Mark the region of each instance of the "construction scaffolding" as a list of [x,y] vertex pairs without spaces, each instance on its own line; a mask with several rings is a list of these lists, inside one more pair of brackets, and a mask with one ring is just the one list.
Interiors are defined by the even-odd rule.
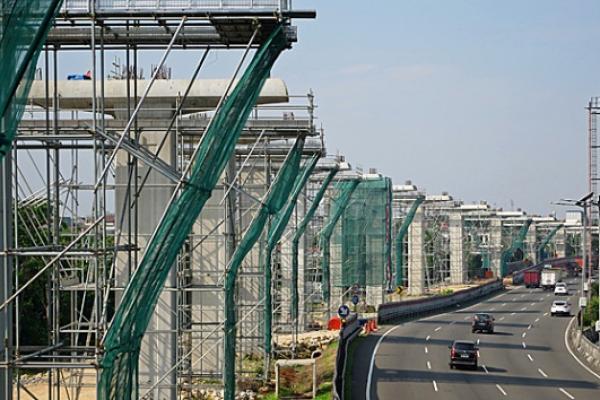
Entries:
[[[172,198],[179,199],[183,188],[193,183],[187,172],[195,168],[200,146],[208,143],[211,129],[218,125],[219,112],[233,98],[252,55],[279,27],[285,48],[297,40],[292,18],[313,18],[313,11],[295,11],[289,1],[161,1],[159,9],[145,1],[67,0],[48,36],[14,145],[1,164],[2,212],[0,247],[4,272],[0,328],[5,338],[2,365],[2,399],[29,394],[55,399],[75,398],[94,390],[100,375],[99,364],[107,362],[107,337],[116,311],[125,302],[132,277],[141,273],[138,267]],[[226,171],[213,173],[216,185],[199,218],[192,217],[191,232],[182,231],[183,246],[173,245],[174,259],[165,261],[166,283],[157,280],[152,289],[159,297],[143,302],[147,328],[142,323],[136,329],[145,336],[138,347],[139,371],[135,354],[126,364],[131,380],[105,382],[114,386],[103,393],[121,398],[126,395],[147,398],[174,398],[223,376],[224,277],[230,255],[250,223],[296,138],[307,137],[301,156],[304,160],[323,155],[322,137],[314,128],[314,95],[290,96],[282,80],[263,78],[254,83],[248,122],[243,112],[227,112],[240,126],[240,138],[230,146],[232,154],[213,152],[208,156],[225,158]],[[264,279],[259,260],[263,240],[245,259],[238,285],[239,354],[250,354],[263,346]],[[230,76],[222,80],[200,80],[208,55],[215,51],[236,51],[240,56],[239,65],[230,66]],[[48,331],[48,339],[34,344],[20,318],[24,310],[41,310],[40,327]],[[190,79],[172,79],[167,61],[182,54],[196,61]],[[90,72],[65,79],[69,69],[63,62],[73,54],[89,60]],[[139,59],[153,51],[163,55],[145,80]],[[241,357],[236,360],[241,378],[263,377]],[[44,372],[45,388],[29,379],[30,373]],[[111,61],[117,55],[124,63]]]

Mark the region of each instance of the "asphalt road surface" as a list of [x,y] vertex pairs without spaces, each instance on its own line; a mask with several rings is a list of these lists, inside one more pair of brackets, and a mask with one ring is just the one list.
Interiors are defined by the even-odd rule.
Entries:
[[[582,367],[567,350],[565,343],[565,330],[572,319],[568,317],[553,317],[549,314],[551,302],[556,299],[553,293],[535,289],[515,288],[466,308],[385,328],[361,343],[354,355],[351,399],[425,399],[464,400],[471,399],[600,400],[600,379]],[[479,343],[479,370],[449,369],[449,347],[453,340],[472,340]],[[470,324],[474,312],[485,312],[495,315],[495,334],[471,333]],[[569,300],[575,311],[577,307],[576,281],[569,283]]]

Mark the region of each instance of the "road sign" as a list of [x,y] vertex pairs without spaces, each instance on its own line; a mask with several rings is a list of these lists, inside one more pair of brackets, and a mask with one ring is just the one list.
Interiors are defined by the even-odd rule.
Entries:
[[344,305],[341,305],[338,310],[338,314],[340,317],[340,318],[344,319],[348,317],[350,313],[350,309],[348,306]]
[[587,298],[585,297],[580,297],[579,300],[579,307],[582,308],[586,307],[587,305]]
[[359,299],[360,300],[358,295],[353,295],[351,301],[354,305],[356,305],[359,303]]

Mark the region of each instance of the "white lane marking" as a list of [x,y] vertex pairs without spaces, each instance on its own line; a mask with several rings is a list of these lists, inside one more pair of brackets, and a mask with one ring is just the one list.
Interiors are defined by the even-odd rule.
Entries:
[[437,384],[435,380],[431,381],[433,382],[433,385],[435,392],[438,392],[438,389]]
[[465,319],[463,320],[466,320],[471,319],[469,318],[471,317],[467,316],[463,318]]
[[517,313],[513,312],[510,314],[512,316],[516,314]]
[[[375,360],[379,346],[388,334],[389,334],[404,324],[400,324],[391,328],[382,335],[377,342],[370,360],[369,370],[366,388],[366,400],[371,400],[370,388],[371,388]],[[434,315],[421,319],[424,320],[430,320],[438,317],[442,315],[447,315],[453,312],[445,313]],[[479,303],[476,304],[463,309],[466,310],[479,306]],[[505,292],[499,296],[495,297],[500,297],[506,294]],[[427,340],[430,338],[428,336]],[[469,317],[464,318],[468,319]]]
[[595,372],[592,370],[586,365],[576,356],[572,350],[568,341],[568,332],[571,328],[571,326],[575,320],[576,318],[577,317],[573,317],[567,326],[564,336],[564,342],[566,347],[568,351],[575,360],[586,370],[600,380],[600,375]]
[[443,328],[440,326],[437,327],[437,329],[436,327],[434,331],[437,332]]
[[370,363],[367,382],[366,389],[366,400],[370,400],[371,398],[370,392],[374,367],[375,360],[378,349],[386,336],[401,326],[402,326],[402,323],[391,328],[384,333],[382,335],[377,342],[372,355]]
[[502,317],[498,320],[501,321],[505,319],[504,315],[503,317]]
[[503,307],[507,305],[507,303],[502,303],[501,307],[502,306]]
[[527,334],[528,333],[524,332],[523,331],[522,338],[525,338]]
[[430,361],[427,361],[427,367],[430,371],[432,369],[431,366],[431,365]]
[[497,389],[505,396],[507,396],[507,394],[502,387],[498,384],[496,384]]
[[527,356],[531,362],[535,362],[534,361],[531,355],[529,354],[527,354]]
[[520,309],[520,311],[524,311],[528,308],[526,307],[524,307]]
[[522,345],[525,350],[527,347],[526,343],[524,342],[522,342]]
[[548,378],[548,376],[542,369],[538,368],[538,371],[543,377]]
[[547,312],[542,315],[546,316],[548,315],[548,312]]
[[489,374],[489,372],[484,364],[483,366],[482,364],[482,367],[487,374]]
[[534,306],[535,306],[535,303],[532,303],[529,305]]
[[520,297],[524,297],[525,295],[526,294],[521,294]]
[[449,325],[452,325],[456,323],[456,321],[454,320],[452,321],[451,321]]
[[490,311],[495,311],[495,308],[491,308]]
[[425,353],[428,354],[428,347],[425,347]]
[[532,326],[531,323],[527,328],[529,331],[532,327]]
[[535,318],[537,319],[533,322],[535,323],[539,322],[540,318]]
[[558,389],[570,399],[573,400],[576,398],[573,396],[568,392],[564,389],[563,388],[560,388]]
[[477,339],[477,345],[481,344],[480,343],[480,339]]
[[430,340],[430,336],[428,335],[425,340],[428,341]]

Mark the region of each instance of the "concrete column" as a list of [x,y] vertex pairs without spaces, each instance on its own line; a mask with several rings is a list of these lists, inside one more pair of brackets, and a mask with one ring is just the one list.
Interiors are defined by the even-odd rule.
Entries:
[[[167,374],[176,361],[177,346],[176,327],[176,291],[163,291],[159,297],[157,305],[142,342],[139,364],[139,378],[140,392],[144,393],[146,388],[154,385],[163,375]],[[154,170],[150,170],[149,178],[138,199],[138,221],[137,226],[139,251],[137,253],[137,263],[141,260],[150,238],[167,206],[175,186],[174,182]],[[119,151],[116,161],[115,193],[116,209],[116,230],[121,232],[121,244],[127,244],[129,233],[135,235],[134,215],[132,210],[132,225],[130,226],[126,210],[124,222],[120,224],[120,218],[126,199],[127,184],[129,177],[126,151]],[[126,252],[119,252],[116,265],[116,282],[119,287],[126,287],[136,267],[134,250],[131,262]],[[152,391],[152,398],[157,399],[176,398],[175,373],[173,372]],[[176,163],[175,148],[175,135],[171,134],[159,155],[162,160],[174,167]],[[140,139],[140,144],[152,152],[156,150],[165,132],[144,132]],[[139,115],[139,119],[148,118],[158,118],[169,119],[173,113],[166,111],[143,111]],[[165,288],[177,288],[176,269],[174,265],[165,284]],[[140,160],[138,166],[138,177],[144,177],[150,168]],[[164,104],[160,108],[168,111],[171,104]],[[128,117],[117,112],[115,117],[124,119]],[[126,110],[125,103],[119,107]],[[120,301],[120,296],[117,296],[117,305]]]
[[524,251],[527,258],[533,262],[533,264],[537,264],[537,245],[538,247],[537,238],[537,227],[534,221],[530,226],[526,236],[524,247],[523,251]]
[[463,261],[463,220],[460,211],[450,212],[449,219],[449,229],[450,251],[450,274],[451,284],[461,284],[465,282],[467,277],[467,267]]
[[558,258],[567,256],[566,255],[566,229],[567,228],[563,227],[557,231],[554,239],[556,250],[556,257]]
[[378,306],[383,303],[384,291],[382,286],[366,286],[366,298],[367,304],[374,306],[376,310]]
[[[0,163],[0,251],[6,251],[13,247],[13,232],[12,228],[13,216],[12,212],[11,161],[10,153]],[[12,357],[13,325],[13,306],[9,305],[0,312],[0,361],[5,362],[10,361]],[[0,302],[2,303],[13,293],[13,267],[11,257],[0,254]],[[8,369],[0,368],[0,398],[10,400],[13,398],[12,380],[12,374]]]
[[421,295],[424,293],[425,283],[425,276],[424,241],[424,219],[423,208],[419,208],[417,211],[409,229],[409,235],[408,239],[409,243],[408,247],[409,251],[408,258],[408,276],[409,294],[414,295]]
[[495,276],[500,276],[501,261],[502,253],[502,219],[498,217],[492,217],[490,224],[490,262],[492,270]]

